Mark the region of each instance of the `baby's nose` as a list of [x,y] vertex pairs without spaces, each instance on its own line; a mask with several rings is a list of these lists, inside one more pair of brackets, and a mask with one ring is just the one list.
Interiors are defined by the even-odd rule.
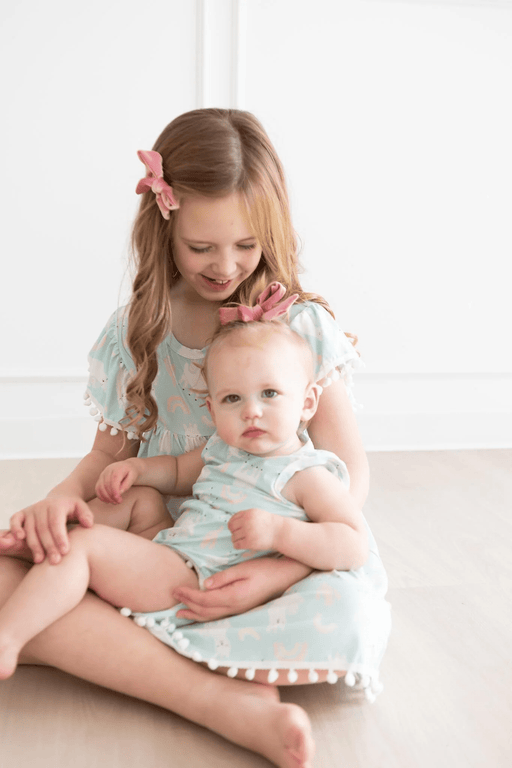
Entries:
[[260,416],[262,411],[261,404],[256,400],[252,399],[247,401],[244,405],[243,414],[243,418],[248,419],[256,418]]

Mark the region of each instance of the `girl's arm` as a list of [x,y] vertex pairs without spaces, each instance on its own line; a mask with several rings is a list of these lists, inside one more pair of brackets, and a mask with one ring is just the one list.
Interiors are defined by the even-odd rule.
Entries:
[[41,562],[47,554],[51,562],[56,561],[70,549],[66,525],[68,521],[77,522],[86,527],[93,525],[93,517],[86,503],[95,496],[95,486],[102,471],[110,464],[127,458],[137,453],[139,445],[138,441],[127,440],[125,435],[121,434],[114,436],[98,430],[91,450],[79,463],[69,476],[50,491],[45,499],[41,500],[14,514],[10,520],[10,530],[17,540],[25,540],[33,554],[34,562]]
[[231,531],[235,548],[261,550],[272,549],[318,570],[347,570],[358,569],[365,563],[369,553],[366,528],[363,517],[348,490],[339,479],[323,466],[309,468],[297,473],[286,486],[284,496],[303,508],[311,522],[276,515],[260,509],[245,510],[234,515],[228,525]]
[[350,478],[350,493],[359,509],[362,509],[367,498],[369,486],[369,467],[356,419],[345,385],[342,381],[338,380],[324,389],[320,398],[317,411],[308,427],[308,431],[315,448],[332,451],[344,461],[347,466]]
[[184,603],[187,607],[178,611],[177,616],[197,621],[209,621],[244,613],[281,595],[292,585],[309,575],[313,571],[310,567],[289,558],[262,557],[242,562],[215,574],[205,581],[204,590],[187,587],[180,587],[173,592],[173,597],[180,602]]

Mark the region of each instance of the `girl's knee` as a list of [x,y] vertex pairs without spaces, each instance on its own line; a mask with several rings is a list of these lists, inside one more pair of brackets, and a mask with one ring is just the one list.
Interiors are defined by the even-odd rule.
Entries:
[[130,501],[134,503],[143,504],[149,508],[159,507],[164,503],[163,498],[159,491],[154,488],[147,486],[133,486],[123,497],[125,501]]

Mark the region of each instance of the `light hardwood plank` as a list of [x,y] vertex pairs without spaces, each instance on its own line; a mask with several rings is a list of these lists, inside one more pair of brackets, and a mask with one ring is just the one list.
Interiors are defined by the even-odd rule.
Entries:
[[[282,699],[303,705],[311,716],[318,745],[316,768],[508,768],[512,763],[512,740],[509,734],[512,717],[512,614],[510,600],[512,588],[512,451],[370,453],[371,492],[365,512],[378,541],[390,580],[389,599],[393,607],[393,632],[381,670],[385,689],[373,706],[342,684],[282,688]],[[239,766],[261,768],[269,763],[166,711],[77,680],[56,670],[30,667],[19,669],[13,678],[0,684],[0,765],[4,768],[121,768],[175,766]],[[72,460],[0,462],[0,481],[3,491],[0,525],[16,509],[39,497],[74,465]]]

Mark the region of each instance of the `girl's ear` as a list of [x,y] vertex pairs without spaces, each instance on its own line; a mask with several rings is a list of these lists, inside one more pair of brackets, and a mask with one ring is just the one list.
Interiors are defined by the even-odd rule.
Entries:
[[302,422],[309,422],[313,417],[317,410],[320,396],[322,392],[322,387],[318,384],[314,383],[309,385],[306,391],[303,409],[301,419]]

